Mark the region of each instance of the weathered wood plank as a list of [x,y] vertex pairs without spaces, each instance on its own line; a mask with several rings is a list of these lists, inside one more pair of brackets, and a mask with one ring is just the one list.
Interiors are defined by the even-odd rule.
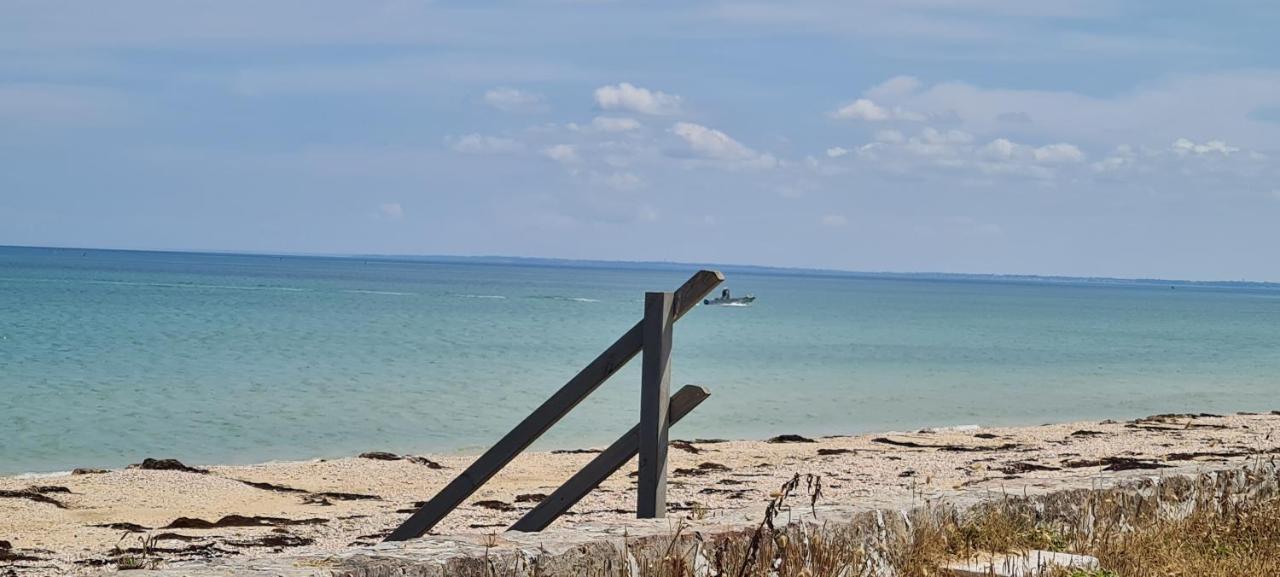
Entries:
[[[584,399],[640,352],[643,345],[642,321],[636,324],[493,446],[385,539],[389,541],[400,541],[419,537],[425,534]],[[695,274],[676,291],[673,300],[673,321],[679,319],[725,279],[718,271],[703,270]]]
[[[510,531],[537,532],[544,529],[575,505],[587,494],[638,454],[640,428],[638,424],[619,438],[549,496],[510,527]],[[711,394],[701,386],[685,385],[669,400],[669,424],[674,425],[688,414]]]
[[642,381],[640,403],[639,469],[636,517],[647,519],[664,517],[666,508],[666,487],[670,366],[672,334],[671,308],[673,293],[667,292],[646,292],[643,328]]

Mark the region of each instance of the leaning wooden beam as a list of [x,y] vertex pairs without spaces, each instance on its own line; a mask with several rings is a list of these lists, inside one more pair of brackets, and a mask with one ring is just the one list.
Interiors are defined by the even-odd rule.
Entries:
[[[597,388],[640,352],[643,345],[643,321],[640,321],[534,411],[387,537],[385,541],[400,541],[419,537],[425,534]],[[718,271],[703,270],[695,274],[676,291],[672,306],[674,322],[694,307],[699,301],[725,279]]]
[[[537,532],[544,529],[575,505],[588,493],[637,455],[639,449],[640,429],[638,425],[623,435],[559,488],[511,526],[510,530],[526,532]],[[711,394],[705,388],[687,384],[669,400],[669,423],[673,425],[689,413]]]

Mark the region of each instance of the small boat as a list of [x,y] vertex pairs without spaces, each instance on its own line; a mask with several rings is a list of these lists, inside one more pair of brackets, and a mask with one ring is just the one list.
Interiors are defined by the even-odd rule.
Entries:
[[724,289],[718,298],[712,299],[704,299],[703,304],[706,305],[729,306],[748,306],[756,300],[756,297],[750,294],[743,297],[733,297],[728,289]]

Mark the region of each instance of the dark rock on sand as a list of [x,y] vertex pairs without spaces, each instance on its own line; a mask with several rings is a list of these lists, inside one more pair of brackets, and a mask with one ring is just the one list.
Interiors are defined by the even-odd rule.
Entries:
[[820,448],[817,452],[818,455],[823,456],[833,455],[848,454],[854,453],[854,451],[850,449],[844,448]]
[[72,476],[95,474],[102,474],[110,472],[104,469],[88,468],[75,468],[71,473]]
[[307,546],[314,543],[314,539],[286,533],[284,534],[275,534],[267,535],[245,540],[230,540],[224,541],[225,545],[239,548],[248,547],[266,547],[275,548]]
[[332,506],[332,502],[320,495],[309,494],[302,497],[302,503],[306,504],[322,506]]
[[688,441],[680,440],[674,440],[670,442],[670,447],[678,449],[694,454],[700,454],[702,451]]
[[999,436],[995,434],[989,433],[979,433],[972,435],[976,438],[988,440],[995,439],[999,438]]
[[208,470],[188,466],[175,459],[161,459],[145,458],[142,463],[134,464],[127,467],[129,469],[178,471],[199,474],[208,474]]
[[913,441],[904,441],[896,440],[885,437],[872,438],[872,442],[907,448],[935,449],[948,452],[971,452],[1008,450],[1020,448],[1020,445],[1013,443],[1007,443],[996,446],[969,446],[946,444],[948,445],[934,445],[918,443]]
[[425,466],[431,469],[442,469],[445,467],[437,462],[421,456],[406,456],[405,459],[414,463]]
[[722,464],[711,462],[703,462],[695,468],[678,468],[673,471],[673,475],[678,476],[703,476],[713,472],[726,472],[732,469]]
[[998,470],[1007,475],[1021,474],[1038,471],[1057,471],[1062,469],[1056,467],[1027,462],[1010,462]]
[[1070,436],[1077,437],[1093,437],[1106,435],[1106,433],[1100,431],[1088,430],[1078,430],[1071,433]]
[[505,512],[515,511],[515,508],[512,504],[497,500],[484,500],[474,503],[475,506],[492,510]]
[[232,514],[225,516],[217,521],[211,522],[203,519],[182,517],[176,519],[162,529],[205,529],[231,527],[271,527],[293,525],[315,525],[327,523],[327,519],[317,518],[301,519],[297,520],[277,517],[257,516],[245,516]]
[[62,502],[30,489],[24,489],[22,490],[0,490],[0,498],[14,498],[25,499],[39,503],[49,504],[61,509],[67,508]]
[[306,493],[305,490],[264,482],[257,482],[245,480],[235,479],[236,481],[255,488],[276,492],[293,493]]
[[169,540],[175,540],[185,542],[190,542],[202,540],[204,537],[179,534],[177,533],[162,533],[151,537],[154,541]]
[[817,442],[812,439],[798,435],[792,434],[784,434],[769,439],[765,442],[777,444],[782,443],[813,443]]
[[374,495],[351,493],[337,492],[320,492],[312,494],[318,497],[342,501],[375,500],[382,500],[381,497]]
[[1146,461],[1129,457],[1108,457],[1103,459],[1093,460],[1085,460],[1069,461],[1062,464],[1069,468],[1103,467],[1103,471],[1148,470],[1171,467],[1170,466],[1152,461]]
[[546,499],[548,495],[540,493],[531,493],[529,494],[521,494],[516,496],[515,501],[518,503],[537,503]]
[[114,523],[110,523],[93,525],[93,527],[110,529],[124,531],[134,533],[140,533],[150,530],[150,528],[129,522],[116,522]]

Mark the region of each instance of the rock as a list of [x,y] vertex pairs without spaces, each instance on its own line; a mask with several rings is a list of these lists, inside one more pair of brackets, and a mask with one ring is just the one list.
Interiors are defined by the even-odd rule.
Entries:
[[0,550],[8,550],[12,549],[12,546],[10,542],[6,540],[0,540]]
[[142,463],[129,465],[127,469],[154,470],[159,470],[178,471],[199,474],[206,474],[210,471],[202,469],[187,466],[176,459],[161,459],[145,458]]
[[247,540],[229,540],[224,542],[225,545],[239,548],[244,547],[270,547],[274,548],[307,546],[314,543],[314,539],[299,536],[285,533],[287,534],[273,534],[254,538]]
[[259,516],[245,516],[232,514],[213,522],[196,518],[179,517],[162,529],[205,529],[229,527],[253,527],[297,525],[315,525],[327,523],[328,519],[314,518],[296,520],[284,518]]
[[1050,574],[1059,569],[1091,571],[1099,569],[1099,561],[1094,557],[1038,550],[1033,550],[1023,553],[1005,553],[982,555],[971,560],[953,562],[943,568],[955,577],[1033,577]]
[[1037,471],[1057,471],[1061,468],[1027,462],[1011,462],[997,470],[1007,475],[1022,474]]
[[0,498],[17,498],[24,499],[39,503],[49,504],[61,509],[67,508],[62,502],[30,489],[24,489],[22,490],[0,490]]
[[680,440],[674,440],[670,442],[670,447],[682,450],[694,454],[700,454],[702,451],[688,441]]
[[236,479],[239,482],[252,487],[269,491],[291,493],[306,493],[306,491],[286,486],[263,482],[258,482]]
[[850,449],[844,448],[821,448],[817,450],[817,454],[821,456],[833,455],[848,454],[854,453],[854,451]]
[[301,502],[304,504],[323,506],[332,506],[332,502],[320,495],[309,494],[303,497]]
[[431,469],[443,469],[444,466],[427,458],[420,456],[407,456],[406,459],[414,463],[425,466]]
[[380,496],[373,495],[352,493],[336,492],[321,492],[312,494],[319,497],[342,501],[373,500],[382,500]]
[[548,495],[540,493],[531,493],[529,494],[521,494],[516,496],[515,501],[518,503],[537,503],[546,499]]
[[672,472],[673,476],[703,476],[713,472],[726,472],[732,470],[728,467],[719,463],[709,462],[705,462],[694,468],[680,468],[676,469]]
[[813,443],[817,442],[812,439],[798,435],[792,434],[786,434],[773,437],[767,440],[766,442],[775,444],[786,443]]
[[1145,461],[1129,457],[1120,457],[1116,456],[1095,460],[1083,460],[1069,461],[1062,463],[1069,468],[1102,467],[1104,471],[1150,470],[1170,467],[1170,465],[1163,464],[1152,461]]
[[124,531],[132,533],[141,533],[149,530],[150,528],[133,523],[127,522],[117,522],[111,523],[93,525],[93,527],[103,528]]
[[393,453],[377,451],[366,452],[357,456],[360,458],[375,460],[390,461],[402,460],[402,457]]
[[77,475],[102,474],[110,472],[104,469],[90,468],[75,468],[71,473],[71,475]]
[[473,503],[475,506],[497,511],[506,512],[514,511],[515,507],[509,503],[496,500],[484,500]]
[[1106,433],[1100,431],[1088,430],[1078,430],[1071,433],[1070,436],[1079,437],[1087,437],[1102,436],[1106,434]]

